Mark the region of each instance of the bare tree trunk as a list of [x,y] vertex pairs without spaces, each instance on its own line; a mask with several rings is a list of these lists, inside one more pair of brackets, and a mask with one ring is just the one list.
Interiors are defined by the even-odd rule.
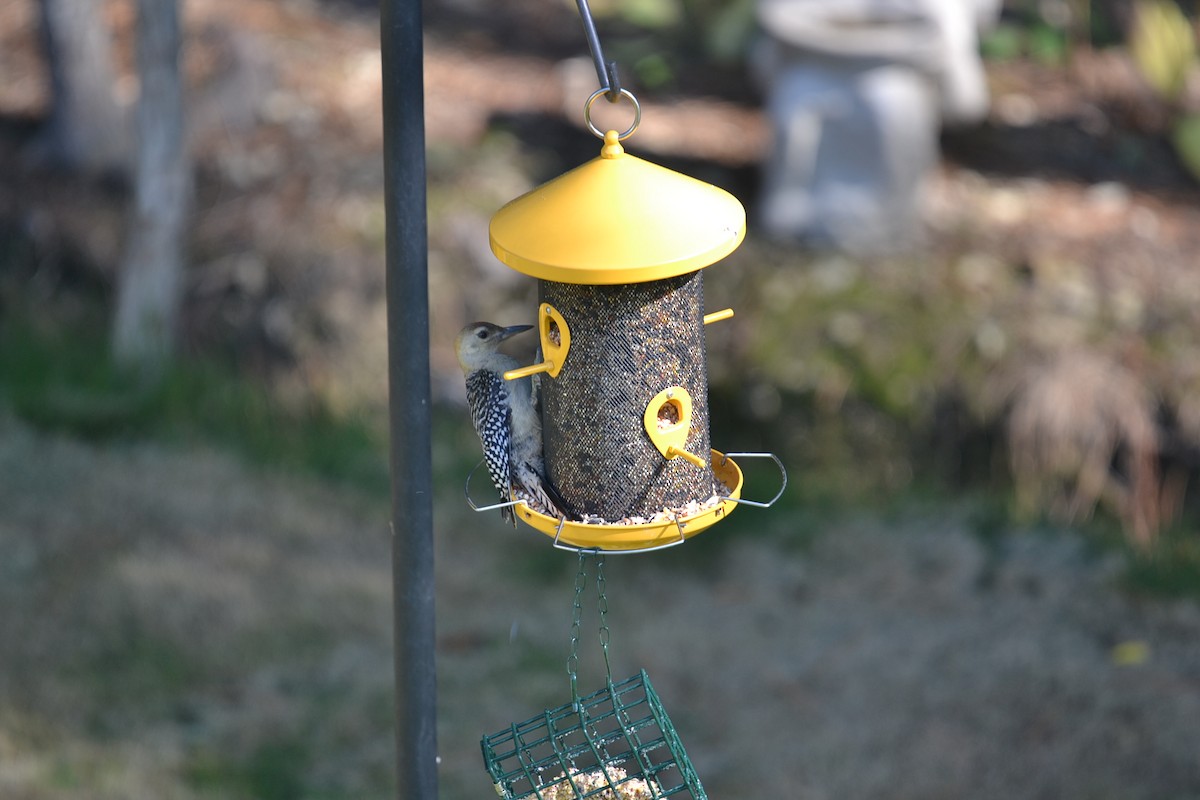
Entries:
[[125,168],[128,160],[128,130],[123,111],[114,97],[114,72],[109,31],[103,17],[103,0],[41,0],[41,34],[49,70],[52,100],[45,144],[49,158],[70,167],[99,171]]
[[181,68],[182,38],[177,0],[137,0],[137,62],[141,88],[137,111],[138,146],[136,168],[135,204],[125,259],[119,274],[113,341],[113,355],[118,364],[152,373],[159,372],[173,353],[181,294],[184,243],[192,189],[190,166],[185,151],[183,87]]

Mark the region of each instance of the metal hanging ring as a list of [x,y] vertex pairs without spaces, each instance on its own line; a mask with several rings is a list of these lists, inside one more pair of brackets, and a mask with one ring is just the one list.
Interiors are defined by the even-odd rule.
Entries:
[[[596,100],[608,94],[609,88],[601,88],[590,95],[585,105],[585,121],[588,128],[594,135],[603,140],[605,136],[605,132],[595,125],[591,117],[591,109]],[[622,141],[634,133],[640,124],[641,116],[641,109],[640,104],[634,95],[629,90],[622,88],[618,96],[627,98],[633,106],[635,116],[631,125],[623,132],[618,134],[618,140]]]

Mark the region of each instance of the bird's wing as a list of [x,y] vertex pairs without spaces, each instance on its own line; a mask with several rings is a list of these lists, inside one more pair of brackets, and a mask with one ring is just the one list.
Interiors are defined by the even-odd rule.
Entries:
[[[503,503],[511,500],[512,482],[510,455],[512,423],[511,412],[507,399],[508,387],[499,375],[488,370],[476,370],[466,376],[466,390],[473,424],[482,444],[486,466]],[[515,523],[512,506],[501,510],[505,520]]]

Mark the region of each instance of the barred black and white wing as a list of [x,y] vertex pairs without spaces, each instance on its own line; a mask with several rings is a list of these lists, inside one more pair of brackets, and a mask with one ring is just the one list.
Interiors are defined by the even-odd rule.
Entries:
[[[512,500],[513,471],[511,462],[512,416],[507,387],[502,377],[496,372],[480,369],[466,375],[466,391],[474,427],[481,441],[485,460],[490,475],[503,503]],[[501,509],[502,517],[515,527],[515,515],[512,506]]]

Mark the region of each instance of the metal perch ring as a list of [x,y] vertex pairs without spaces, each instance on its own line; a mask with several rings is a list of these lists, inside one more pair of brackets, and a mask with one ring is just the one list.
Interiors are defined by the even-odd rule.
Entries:
[[[618,135],[618,141],[624,140],[634,133],[640,124],[641,116],[641,109],[640,104],[634,95],[629,90],[621,88],[619,93],[620,97],[627,98],[633,106],[635,116],[631,125],[623,132]],[[605,139],[605,132],[595,125],[591,117],[591,110],[594,103],[597,99],[608,94],[608,88],[601,88],[590,95],[585,105],[585,121],[589,130],[600,139]]]

